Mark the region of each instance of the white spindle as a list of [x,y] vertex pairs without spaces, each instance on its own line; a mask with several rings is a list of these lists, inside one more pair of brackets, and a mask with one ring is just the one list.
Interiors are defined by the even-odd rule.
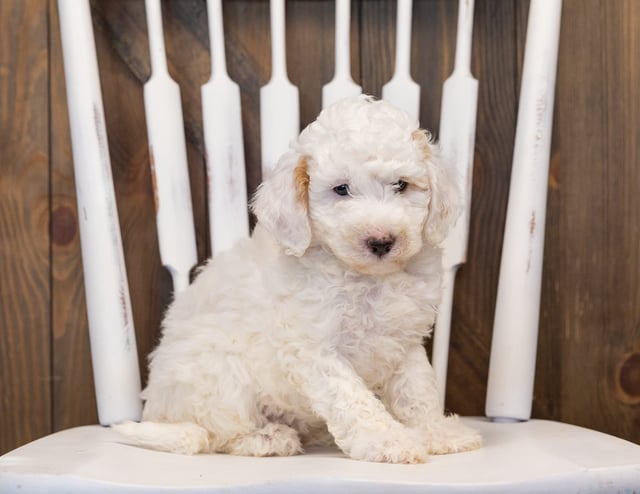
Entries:
[[261,138],[262,158],[262,172],[264,177],[289,147],[290,142],[299,134],[299,100],[298,89],[288,80],[286,66],[285,17],[285,0],[271,0],[270,4],[271,26],[272,60],[272,72],[270,82],[261,88],[260,95]]
[[61,33],[72,144],[87,308],[99,423],[106,425],[125,420],[138,420],[141,414],[140,381],[132,313],[114,192],[90,9],[88,0],[58,0]]
[[340,100],[345,98],[359,95],[362,91],[361,87],[351,79],[350,58],[350,0],[336,0],[335,54],[335,69],[334,78],[328,83],[324,85],[322,96],[322,107],[325,108]]
[[382,97],[405,111],[415,120],[419,120],[420,100],[420,86],[412,80],[410,72],[412,20],[412,0],[397,0],[396,44],[395,59],[395,70],[392,79],[383,86]]
[[207,154],[207,164],[211,245],[213,255],[230,248],[240,239],[249,235],[244,151],[240,91],[238,85],[231,80],[227,72],[225,53],[222,8],[221,0],[207,0],[212,73],[210,79],[202,88],[203,121],[204,137]]
[[188,286],[190,271],[197,262],[197,256],[184,129],[179,86],[171,78],[168,72],[165,53],[160,0],[145,0],[151,58],[152,74],[144,86],[144,96],[146,120],[156,212],[158,237],[161,261],[171,273],[175,292],[180,292]]
[[530,6],[522,81],[512,171],[493,332],[486,406],[486,416],[504,420],[529,420],[531,413],[539,317],[546,202],[558,47],[562,0],[532,0]]
[[457,270],[466,260],[469,227],[477,105],[478,83],[471,74],[470,68],[474,5],[473,0],[459,0],[458,19],[454,73],[444,82],[441,110],[440,131],[440,145],[443,159],[454,168],[459,181],[463,211],[443,244],[443,298],[439,308],[434,335],[433,350],[433,364],[439,388],[442,406],[444,406],[449,348],[451,316],[455,278]]

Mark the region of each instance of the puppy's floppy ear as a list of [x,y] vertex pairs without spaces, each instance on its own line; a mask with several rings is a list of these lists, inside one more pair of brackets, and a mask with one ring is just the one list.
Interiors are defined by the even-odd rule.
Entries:
[[431,197],[427,219],[424,229],[424,237],[431,245],[438,245],[444,240],[450,228],[454,224],[460,213],[460,201],[461,197],[459,187],[454,177],[453,170],[443,162],[440,156],[438,147],[432,143],[430,136],[426,131],[420,129],[413,132],[413,140],[427,168],[430,183]]
[[311,242],[311,229],[308,213],[308,187],[309,179],[307,158],[289,150],[280,160],[276,166],[259,187],[252,201],[251,207],[261,225],[274,236],[276,240],[284,249],[286,254],[298,256],[302,256]]

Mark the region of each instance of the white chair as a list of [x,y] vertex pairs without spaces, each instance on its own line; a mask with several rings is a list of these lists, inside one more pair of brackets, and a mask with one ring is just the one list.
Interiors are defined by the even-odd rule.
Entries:
[[[284,458],[256,458],[221,455],[180,456],[128,446],[110,428],[97,425],[68,429],[40,439],[0,457],[0,492],[42,493],[93,492],[246,492],[259,493],[314,492],[339,493],[497,492],[637,492],[640,488],[640,446],[591,430],[550,421],[530,420],[540,283],[546,176],[548,170],[550,133],[561,0],[532,0],[531,5],[511,190],[497,308],[487,405],[487,418],[462,419],[482,432],[485,445],[477,451],[434,457],[425,465],[391,465],[352,461],[333,448],[312,450],[303,455]],[[104,425],[128,418],[138,419],[141,405],[138,396],[140,387],[130,307],[113,191],[88,0],[59,0],[79,207],[87,211],[81,224],[83,257],[99,418]],[[173,272],[176,291],[183,286],[180,277],[194,262],[188,196],[182,188],[163,188],[164,181],[184,180],[184,169],[167,170],[162,158],[156,156],[157,201],[162,205],[175,203],[167,218],[158,220],[163,263]],[[464,174],[469,174],[469,149],[452,136],[444,149]],[[472,2],[460,0],[460,32],[468,29],[467,38],[459,33],[457,50],[469,52]],[[440,381],[445,381],[447,325],[438,321],[439,347],[434,358]],[[179,245],[164,239],[160,222],[175,222],[186,229]],[[470,129],[475,113],[464,114],[454,107],[454,120],[443,127]],[[446,248],[455,250],[448,268],[453,272],[464,259],[464,245],[448,243]],[[468,102],[474,101],[474,83],[462,60],[461,67]],[[152,17],[159,0],[147,1],[150,31],[158,27]],[[532,240],[529,216],[534,210],[539,222],[533,244],[524,243]],[[283,1],[273,1],[272,16],[284,16]],[[525,312],[529,325],[511,325],[509,318],[516,314],[521,322]],[[180,131],[168,136],[180,154]],[[286,68],[281,67],[278,76],[282,87],[287,88]],[[149,141],[153,142],[163,130],[149,128]],[[171,88],[170,78],[165,73],[157,85]],[[155,54],[154,73],[161,72],[161,55]],[[216,137],[232,141],[239,138],[236,131]],[[221,4],[212,0],[210,22]],[[506,302],[505,293],[524,293]],[[215,147],[215,134],[207,139],[207,147]],[[457,242],[467,243],[464,228]],[[210,23],[213,32],[221,30],[221,24]],[[234,105],[228,105],[229,119],[233,119]],[[224,63],[217,62],[214,70],[224,70]],[[233,212],[234,197],[225,205]],[[151,50],[163,50],[156,40]],[[247,234],[242,228],[233,235]],[[291,91],[282,90],[291,99]]]

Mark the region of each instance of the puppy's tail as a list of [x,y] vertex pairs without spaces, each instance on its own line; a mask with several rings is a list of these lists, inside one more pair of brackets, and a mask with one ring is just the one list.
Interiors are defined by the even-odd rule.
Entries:
[[190,455],[209,452],[209,434],[207,430],[197,424],[189,422],[176,423],[144,422],[139,423],[129,421],[112,426],[112,428],[126,438],[128,443],[151,449],[179,454]]

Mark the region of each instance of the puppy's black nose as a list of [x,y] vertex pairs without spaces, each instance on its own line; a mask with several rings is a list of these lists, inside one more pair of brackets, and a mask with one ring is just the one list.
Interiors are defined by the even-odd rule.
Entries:
[[381,258],[390,252],[395,242],[395,237],[391,236],[387,236],[382,238],[374,237],[369,237],[366,241],[367,246],[371,252]]

